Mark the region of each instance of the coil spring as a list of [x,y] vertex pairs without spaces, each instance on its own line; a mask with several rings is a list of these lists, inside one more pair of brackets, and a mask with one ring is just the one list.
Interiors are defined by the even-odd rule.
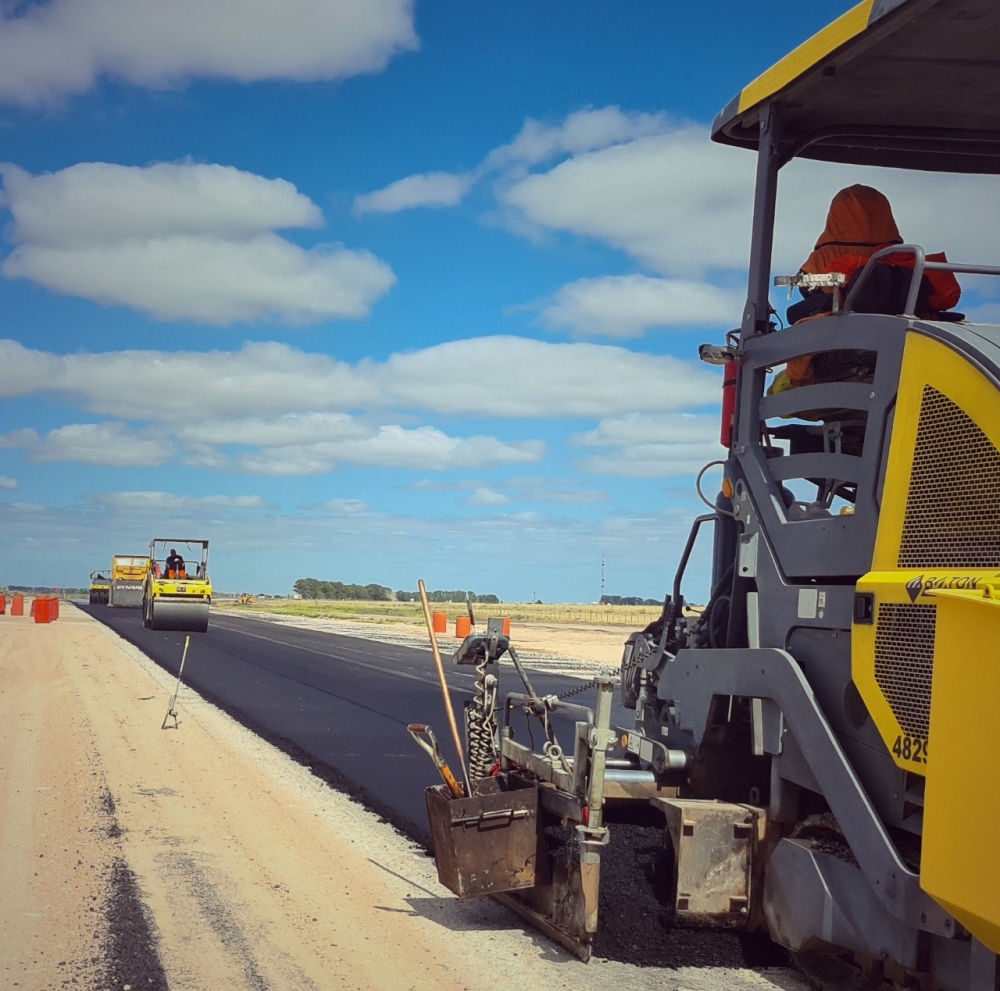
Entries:
[[498,761],[496,712],[498,683],[495,675],[487,675],[485,659],[475,667],[477,673],[471,700],[466,704],[465,713],[466,730],[469,752],[469,775],[474,779],[487,777]]

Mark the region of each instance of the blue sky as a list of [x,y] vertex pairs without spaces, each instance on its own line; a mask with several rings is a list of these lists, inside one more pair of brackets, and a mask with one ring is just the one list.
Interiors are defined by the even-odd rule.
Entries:
[[[697,346],[738,324],[744,295],[754,163],[752,154],[711,144],[707,131],[717,111],[757,74],[851,5],[845,2],[745,4],[714,4],[432,0],[174,0],[169,5],[116,0],[0,2],[0,411],[0,583],[80,585],[115,553],[141,553],[153,537],[208,537],[217,588],[285,594],[298,577],[493,592],[505,600],[590,601],[606,593],[658,597],[669,587],[690,521],[702,508],[693,485],[699,468],[723,454],[717,443],[719,372],[697,362]],[[775,272],[794,272],[820,231],[831,194],[849,182],[869,181],[890,194],[903,235],[964,262],[995,259],[996,182],[794,163],[781,182]],[[986,285],[966,291],[962,310],[992,320],[1000,309]],[[704,598],[708,547],[691,566],[690,598]]]

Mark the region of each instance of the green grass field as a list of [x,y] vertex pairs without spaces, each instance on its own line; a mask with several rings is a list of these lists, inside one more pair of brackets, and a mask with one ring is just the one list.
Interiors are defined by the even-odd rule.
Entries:
[[[661,611],[660,606],[619,606],[588,604],[503,603],[499,604],[473,604],[474,616],[481,627],[491,617],[509,617],[512,622],[566,625],[573,624],[618,626],[639,629],[658,617]],[[319,600],[261,600],[249,605],[240,605],[233,601],[218,599],[214,606],[250,611],[261,611],[285,615],[364,622],[425,624],[420,602],[391,602]],[[464,603],[431,603],[431,612],[446,612],[450,624],[458,616],[468,614]]]

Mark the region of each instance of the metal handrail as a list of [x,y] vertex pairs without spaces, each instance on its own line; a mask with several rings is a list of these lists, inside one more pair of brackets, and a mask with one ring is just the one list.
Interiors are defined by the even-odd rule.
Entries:
[[896,253],[905,253],[914,255],[914,266],[903,315],[915,319],[915,312],[921,280],[926,270],[941,270],[964,273],[1000,276],[1000,267],[950,262],[927,261],[925,249],[921,245],[905,243],[881,249],[873,254],[868,260],[844,301],[842,313],[852,312],[852,304],[861,286],[865,281],[876,264],[883,258]]

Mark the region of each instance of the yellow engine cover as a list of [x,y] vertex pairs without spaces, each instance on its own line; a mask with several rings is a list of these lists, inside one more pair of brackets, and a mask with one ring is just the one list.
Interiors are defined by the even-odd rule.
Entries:
[[858,582],[852,638],[852,677],[898,767],[925,777],[921,885],[992,951],[1000,952],[1000,905],[995,890],[1000,873],[1000,844],[995,840],[1000,808],[995,759],[989,746],[1000,690],[1000,663],[995,655],[1000,643],[1000,392],[993,381],[946,343],[911,331],[906,340],[872,571]]
[[211,579],[207,578],[180,579],[154,578],[151,582],[151,593],[154,598],[167,597],[172,598],[211,599],[212,591]]
[[997,824],[1000,820],[1000,791],[991,743],[1000,693],[1000,665],[996,654],[1000,644],[1000,581],[979,591],[941,590],[933,594],[938,603],[936,657],[932,694],[931,725],[935,740],[934,765],[926,784],[920,885],[990,949],[1000,954],[1000,910],[997,903],[997,886],[1000,881],[1000,845],[997,841]]
[[997,572],[979,573],[904,570],[893,572],[871,572],[858,582],[857,589],[860,596],[870,596],[870,615],[862,619],[857,609],[852,636],[852,677],[898,767],[925,776],[932,760],[929,749],[932,702],[932,679],[937,666],[939,602],[935,592],[942,589],[979,590],[989,579],[995,579]]

